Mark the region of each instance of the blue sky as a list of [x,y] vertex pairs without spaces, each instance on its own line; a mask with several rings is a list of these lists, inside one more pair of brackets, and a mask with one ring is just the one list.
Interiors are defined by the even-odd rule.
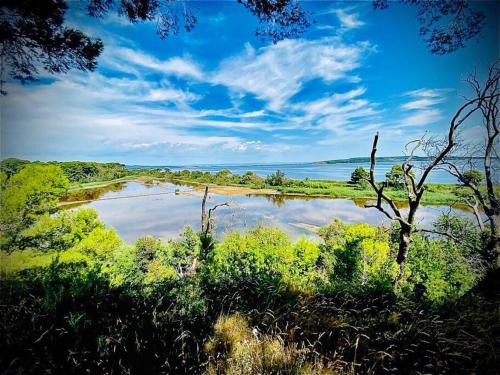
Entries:
[[[386,10],[372,11],[371,2],[303,2],[303,6],[314,14],[315,23],[300,39],[286,40],[276,44],[264,43],[254,34],[258,21],[236,2],[198,2],[189,4],[199,20],[194,30],[161,40],[155,33],[156,26],[153,22],[133,25],[113,14],[102,20],[94,20],[82,15],[78,2],[72,5],[68,22],[104,40],[105,48],[96,71],[91,74],[73,71],[66,75],[44,76],[38,83],[26,86],[10,82],[7,87],[10,94],[2,99],[2,157],[12,156],[40,160],[78,160],[117,161],[129,164],[168,165],[178,164],[315,161],[368,155],[374,133],[380,130],[379,156],[400,155],[406,141],[425,134],[439,136],[447,129],[448,121],[467,92],[461,79],[475,67],[479,72],[499,56],[498,1],[477,3],[490,16],[480,39],[469,42],[466,48],[445,56],[431,55],[420,38],[414,8],[394,3]],[[464,130],[463,138],[478,137],[478,125],[472,121]]]

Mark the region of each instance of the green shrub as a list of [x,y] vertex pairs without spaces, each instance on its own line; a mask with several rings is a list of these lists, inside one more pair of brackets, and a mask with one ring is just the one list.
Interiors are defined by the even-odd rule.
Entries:
[[356,184],[366,182],[366,180],[368,177],[369,176],[367,171],[361,166],[359,166],[352,172],[351,177],[351,183]]
[[423,294],[426,299],[434,303],[440,304],[447,301],[457,299],[474,286],[481,274],[481,270],[473,260],[461,246],[447,240],[426,238],[420,235],[414,235],[412,243],[410,247],[408,259],[408,266],[409,276],[406,282],[409,288],[414,289],[416,285],[420,285],[423,289]]
[[283,186],[287,180],[285,174],[285,173],[280,170],[278,170],[274,173],[273,173],[266,177],[265,183],[271,186]]
[[321,253],[320,262],[325,272],[333,284],[338,286],[342,285],[350,287],[371,286],[389,288],[393,279],[397,273],[398,267],[390,250],[389,237],[384,228],[374,227],[367,224],[345,224],[337,220],[326,227],[322,228],[319,233],[324,242],[321,246]]
[[[393,188],[397,190],[402,190],[405,186],[405,179],[403,171],[403,166],[401,165],[393,165],[390,171],[386,173],[386,182],[388,186]],[[410,175],[414,177],[415,177],[414,171],[413,173],[411,170]]]
[[54,212],[57,208],[58,200],[62,193],[66,191],[68,185],[68,181],[59,167],[50,165],[29,164],[22,169],[8,180],[5,187],[0,194],[0,245],[4,250],[9,250],[18,245],[17,241],[21,231],[33,225],[42,214]]
[[32,226],[22,232],[19,240],[21,248],[31,247],[41,250],[49,249],[58,250],[65,250],[75,245],[85,238],[96,228],[104,228],[104,224],[97,219],[97,212],[92,209],[88,208],[86,209],[80,209],[73,211],[64,211],[52,216],[47,213],[39,217],[37,222]]
[[212,278],[221,283],[228,285],[242,283],[247,283],[264,288],[268,287],[277,288],[285,287],[294,290],[301,290],[309,288],[319,275],[314,271],[319,251],[316,245],[309,240],[304,238],[293,245],[285,234],[279,229],[259,227],[254,230],[243,232],[233,232],[226,235],[220,244],[216,244],[209,266]]

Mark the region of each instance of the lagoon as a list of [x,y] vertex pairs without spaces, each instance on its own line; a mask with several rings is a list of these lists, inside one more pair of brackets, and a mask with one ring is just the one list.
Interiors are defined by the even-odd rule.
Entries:
[[[111,185],[105,188],[84,191],[85,196],[79,196],[79,200],[89,199],[88,201],[67,206],[69,208],[81,206],[94,208],[98,213],[99,217],[109,227],[114,227],[122,238],[129,242],[135,242],[140,236],[150,235],[164,239],[175,238],[188,225],[199,231],[203,192],[192,187],[165,183],[149,185],[138,182],[129,182]],[[317,237],[314,231],[319,227],[326,225],[335,219],[339,219],[347,223],[355,223],[364,222],[375,225],[390,225],[389,221],[376,209],[362,207],[367,201],[355,201],[347,199],[314,198],[280,195],[226,195],[209,193],[208,209],[218,203],[229,202],[231,206],[218,208],[215,212],[216,219],[217,237],[221,238],[227,231],[253,228],[259,225],[271,226],[282,229],[294,240],[302,236]],[[428,227],[437,219],[440,214],[449,210],[449,206],[422,206],[417,214],[420,226]],[[472,216],[468,212],[454,208],[453,212],[463,216]]]

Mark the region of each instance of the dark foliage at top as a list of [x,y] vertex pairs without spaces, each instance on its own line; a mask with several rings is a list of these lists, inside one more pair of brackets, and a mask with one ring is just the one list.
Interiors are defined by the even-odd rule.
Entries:
[[[13,79],[26,83],[37,79],[41,69],[54,73],[65,73],[74,68],[83,71],[92,71],[96,68],[97,60],[104,47],[101,39],[91,38],[81,31],[64,25],[64,18],[68,8],[67,0],[2,0],[0,4],[0,38],[2,63],[0,83],[4,83],[3,79],[7,69]],[[441,54],[451,53],[464,46],[466,42],[479,34],[486,18],[482,12],[472,9],[467,0],[445,0],[437,1],[415,0],[400,0],[404,3],[417,7],[418,19],[421,25],[420,32],[432,53]],[[178,33],[181,27],[190,32],[198,20],[185,1],[151,0],[87,0],[86,10],[89,17],[102,18],[112,10],[132,23],[155,20],[157,24],[157,32],[161,39]],[[260,21],[255,34],[274,43],[284,39],[298,37],[311,26],[311,15],[302,8],[298,0],[237,0]],[[389,4],[387,0],[373,0],[373,4],[376,9],[385,9]],[[7,93],[0,86],[2,96]]]
[[[4,67],[3,62],[9,66],[11,77],[24,83],[35,80],[41,68],[51,73],[64,73],[74,68],[84,71],[93,71],[97,65],[97,58],[103,50],[103,44],[101,40],[91,38],[81,31],[64,26],[64,17],[68,7],[65,0],[2,0],[0,16],[0,37],[2,64],[2,80]],[[2,94],[6,93],[2,89]]]
[[263,40],[269,39],[274,43],[287,38],[295,38],[299,36],[309,28],[312,22],[309,19],[310,15],[302,9],[298,1],[290,0],[237,0],[242,4],[253,14],[259,19],[260,25],[256,32],[256,36],[261,36]]
[[[472,8],[467,0],[441,0],[437,1],[421,0],[401,0],[404,4],[414,5],[417,9],[417,17],[420,24],[420,32],[430,51],[436,54],[445,54],[453,52],[464,47],[466,42],[475,37],[480,33],[485,21],[485,14]],[[373,0],[374,9],[386,9],[389,5],[389,0]]]

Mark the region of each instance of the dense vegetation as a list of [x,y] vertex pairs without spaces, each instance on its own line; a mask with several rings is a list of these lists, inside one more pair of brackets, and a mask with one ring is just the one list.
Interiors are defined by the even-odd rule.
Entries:
[[18,173],[2,176],[0,228],[2,232],[1,277],[0,372],[5,373],[106,373],[267,374],[440,373],[460,374],[494,373],[499,364],[497,355],[500,327],[498,317],[498,276],[488,269],[481,255],[483,240],[473,223],[458,217],[440,219],[434,227],[460,237],[460,245],[448,237],[427,237],[420,233],[415,235],[404,279],[395,287],[392,281],[398,270],[394,257],[396,249],[393,229],[362,224],[346,224],[336,221],[320,230],[318,242],[304,237],[294,244],[280,230],[262,227],[229,234],[208,248],[204,237],[189,227],[178,238],[166,242],[149,237],[139,238],[135,244],[124,243],[113,229],[107,229],[91,208],[57,212],[57,200],[70,182],[60,165],[26,164]]
[[55,165],[60,167],[65,175],[68,179],[71,185],[77,185],[96,182],[106,182],[127,177],[140,176],[164,177],[164,173],[158,169],[127,169],[124,164],[114,163],[80,162],[82,161],[60,162],[53,161],[45,163],[36,161],[34,162],[13,158],[8,158],[0,161],[0,171],[4,173],[9,177],[21,170],[25,166],[30,164],[41,165]]

